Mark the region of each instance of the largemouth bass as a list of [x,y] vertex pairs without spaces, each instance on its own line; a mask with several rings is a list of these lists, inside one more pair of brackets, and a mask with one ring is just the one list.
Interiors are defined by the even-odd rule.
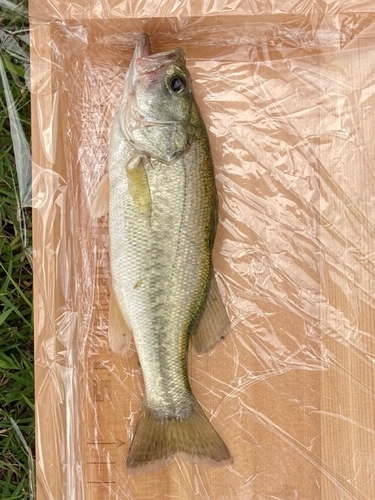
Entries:
[[198,353],[208,352],[228,332],[229,322],[214,276],[211,256],[217,225],[217,196],[208,137],[193,94],[191,79],[182,49],[151,55],[148,36],[141,35],[136,46],[134,56],[125,77],[125,87],[119,110],[115,117],[110,144],[108,174],[100,183],[92,209],[93,217],[100,217],[109,210],[110,261],[112,280],[108,331],[110,348],[115,352],[126,353],[133,333],[145,384],[145,398],[127,458],[127,469],[134,473],[154,470],[176,455],[199,464],[226,464],[232,460],[228,449],[206,416],[192,393],[188,379],[187,358],[189,337]]

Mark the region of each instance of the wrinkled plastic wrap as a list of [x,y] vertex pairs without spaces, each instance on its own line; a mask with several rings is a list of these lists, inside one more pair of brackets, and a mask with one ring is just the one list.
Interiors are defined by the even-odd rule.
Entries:
[[[375,140],[375,4],[369,1],[208,1],[142,2],[33,0],[30,7],[31,22],[33,133],[33,176],[37,441],[37,499],[102,500],[108,499],[307,500],[372,500],[375,496],[374,367],[375,301]],[[98,184],[105,171],[112,120],[122,94],[124,77],[139,33],[149,33],[154,53],[179,46],[185,50],[197,100],[209,132],[220,204],[220,218],[214,253],[216,276],[233,326],[229,335],[208,357],[189,353],[190,375],[194,394],[233,454],[234,464],[222,468],[198,467],[176,458],[160,471],[141,476],[128,476],[124,462],[143,398],[143,382],[134,345],[126,358],[110,352],[107,343],[109,271],[107,218],[92,222],[88,213]]]

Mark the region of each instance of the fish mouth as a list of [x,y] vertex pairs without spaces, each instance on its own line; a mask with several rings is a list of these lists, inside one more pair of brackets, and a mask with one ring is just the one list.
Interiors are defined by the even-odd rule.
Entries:
[[150,39],[148,35],[144,33],[139,36],[139,37],[137,41],[134,54],[134,59],[149,57],[151,54],[151,48]]
[[137,78],[137,61],[149,57],[151,52],[151,48],[149,36],[143,32],[138,38],[132,59],[129,67],[125,77],[125,94],[131,95],[135,83]]
[[149,36],[144,33],[139,36],[136,46],[133,58],[135,68],[138,73],[148,73],[156,71],[166,64],[174,64],[178,65],[185,64],[185,55],[181,48],[176,48],[171,50],[155,54],[151,54],[151,48]]

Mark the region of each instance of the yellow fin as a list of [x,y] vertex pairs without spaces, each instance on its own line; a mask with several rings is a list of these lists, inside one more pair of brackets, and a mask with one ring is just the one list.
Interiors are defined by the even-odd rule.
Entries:
[[129,473],[136,474],[153,472],[164,465],[175,455],[197,464],[210,466],[219,465],[227,465],[232,463],[232,457],[227,447],[204,413],[198,402],[193,398],[191,413],[186,419],[169,417],[160,417],[153,413],[151,408],[144,406],[138,421],[127,459],[127,468]]
[[228,334],[230,327],[230,322],[221,296],[219,291],[214,273],[213,272],[206,300],[202,310],[201,316],[196,327],[191,336],[194,347],[198,354],[203,354],[207,353],[214,348],[216,344],[222,340]]
[[151,217],[151,195],[149,187],[148,179],[144,163],[143,158],[139,156],[134,159],[127,165],[126,170],[128,179],[129,191],[134,203],[134,205],[139,214]]
[[99,183],[91,208],[91,217],[94,219],[98,219],[103,216],[109,212],[109,176],[107,172]]
[[109,312],[108,335],[110,349],[114,352],[124,354],[129,350],[132,335],[132,331],[128,325],[123,313],[121,310],[114,292],[112,290],[110,297]]

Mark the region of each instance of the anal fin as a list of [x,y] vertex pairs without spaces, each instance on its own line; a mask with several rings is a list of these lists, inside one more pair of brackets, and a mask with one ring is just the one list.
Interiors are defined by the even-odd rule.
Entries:
[[121,310],[114,292],[112,290],[110,297],[109,312],[108,335],[110,349],[114,352],[121,354],[128,352],[131,342],[132,332]]
[[213,349],[217,343],[221,341],[227,334],[230,328],[230,322],[221,296],[219,291],[214,273],[213,272],[206,300],[201,313],[201,316],[195,329],[192,333],[191,336],[194,347],[198,354],[203,354],[207,353]]

